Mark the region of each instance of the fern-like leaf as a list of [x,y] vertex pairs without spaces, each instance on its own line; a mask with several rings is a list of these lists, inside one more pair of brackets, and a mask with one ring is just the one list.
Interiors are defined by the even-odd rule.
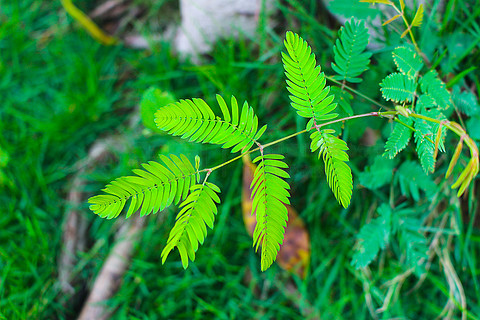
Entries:
[[282,58],[286,76],[287,76],[287,88],[290,93],[291,105],[297,110],[297,114],[310,120],[307,124],[307,129],[310,129],[314,124],[335,118],[337,114],[331,112],[336,108],[336,103],[333,103],[334,95],[329,95],[330,87],[325,87],[326,81],[325,76],[320,66],[316,66],[316,61],[315,56],[307,42],[297,35],[289,31],[284,42],[288,54],[282,52]]
[[195,184],[190,189],[190,193],[186,199],[180,205],[181,210],[177,215],[175,224],[170,233],[167,244],[161,254],[163,264],[166,260],[170,252],[176,247],[179,251],[183,267],[186,269],[188,266],[188,260],[194,261],[196,252],[200,243],[202,245],[207,234],[207,226],[212,229],[217,211],[216,203],[221,203],[217,194],[221,191],[215,184],[207,182],[203,184]]
[[406,161],[400,166],[395,175],[395,181],[398,181],[402,195],[407,197],[411,196],[415,201],[420,201],[420,190],[424,191],[427,197],[432,196],[436,188],[436,185],[430,177],[426,175],[421,166],[417,162],[413,161]]
[[367,70],[370,62],[371,53],[367,52],[363,52],[366,48],[368,44],[369,35],[366,27],[364,21],[360,21],[356,22],[352,19],[344,24],[346,25],[340,29],[338,34],[338,38],[333,48],[334,54],[334,63],[332,63],[332,69],[339,75],[334,77],[336,79],[342,81],[347,81],[353,83],[358,83],[362,81],[362,79],[357,77],[362,73]]
[[359,241],[357,248],[353,256],[351,264],[357,269],[367,267],[373,260],[381,249],[384,249],[389,241],[391,230],[392,210],[387,204],[383,204],[377,209],[380,216],[362,227],[357,237]]
[[349,205],[352,193],[353,185],[353,180],[350,167],[345,163],[349,161],[348,155],[346,152],[348,149],[347,144],[342,140],[333,135],[334,130],[328,129],[316,129],[311,135],[311,151],[314,152],[318,149],[320,149],[318,157],[322,156],[325,166],[325,172],[328,184],[340,204],[345,208]]
[[392,159],[407,146],[410,139],[412,135],[412,130],[403,124],[405,124],[412,127],[413,121],[410,117],[408,118],[401,115],[400,114],[399,119],[402,123],[395,123],[393,132],[390,135],[385,145],[385,151],[384,155]]
[[140,215],[142,216],[157,212],[162,210],[173,202],[177,203],[186,197],[190,188],[196,181],[196,175],[197,171],[183,154],[179,157],[172,155],[168,158],[162,154],[160,157],[164,165],[157,162],[151,161],[147,164],[142,164],[145,170],[139,169],[134,169],[135,176],[129,176],[118,178],[106,186],[102,191],[108,193],[91,197],[88,201],[91,204],[89,209],[101,217],[111,219],[117,217],[125,206],[128,199],[131,199],[128,211],[126,215],[127,218],[136,211],[140,209]]
[[446,88],[445,84],[438,78],[438,73],[434,70],[432,70],[427,73],[421,78],[420,85],[422,92],[426,93],[432,97],[434,101],[435,105],[444,110],[448,107],[450,99],[450,94]]
[[285,229],[288,218],[288,213],[285,204],[289,204],[289,184],[281,178],[289,178],[288,173],[284,171],[288,166],[281,160],[285,157],[275,154],[264,154],[254,159],[253,163],[259,162],[251,185],[253,202],[252,203],[252,214],[255,213],[257,222],[253,235],[256,251],[261,245],[261,270],[263,271],[269,268],[271,264],[275,261],[276,257],[284,238]]
[[421,164],[426,173],[433,172],[435,167],[435,159],[434,154],[435,150],[435,146],[432,142],[434,135],[432,128],[428,122],[422,119],[415,118],[414,123],[414,127],[416,131],[414,133],[417,154],[419,158]]
[[393,52],[393,58],[396,65],[399,71],[410,76],[414,76],[418,72],[420,71],[423,66],[423,61],[419,54],[417,53],[409,47],[401,46],[403,47],[397,47]]
[[382,95],[387,101],[391,100],[395,102],[409,102],[413,101],[413,99],[417,85],[416,84],[415,79],[407,75],[400,73],[394,73],[389,75],[380,83]]
[[212,110],[204,100],[198,98],[191,100],[183,100],[163,107],[158,110],[155,115],[155,121],[158,127],[172,135],[195,142],[217,144],[221,144],[223,148],[232,148],[232,152],[237,152],[241,150],[248,151],[255,142],[259,139],[266,129],[265,125],[257,131],[258,127],[258,119],[251,107],[245,102],[240,110],[236,99],[232,95],[231,102],[231,114],[223,98],[217,94],[217,100],[219,104],[223,115],[223,119],[215,115]]

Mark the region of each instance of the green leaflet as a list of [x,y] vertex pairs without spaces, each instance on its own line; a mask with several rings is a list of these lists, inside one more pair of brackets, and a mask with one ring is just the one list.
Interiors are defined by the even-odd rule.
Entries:
[[420,71],[423,66],[423,61],[419,54],[409,47],[403,46],[401,47],[397,47],[393,52],[393,58],[396,65],[399,71],[406,75],[413,76]]
[[445,84],[438,78],[438,74],[435,70],[431,70],[422,77],[420,81],[420,85],[422,92],[429,94],[433,98],[435,105],[444,110],[447,109],[450,102],[450,94],[446,88]]
[[398,123],[398,122],[394,124],[394,129],[390,135],[385,145],[385,151],[384,155],[392,159],[407,146],[410,139],[413,131],[409,128],[402,124],[403,123],[407,125],[412,127],[413,122],[412,118],[408,118],[401,115],[399,115],[399,119],[402,123]]
[[248,151],[255,142],[259,139],[266,129],[265,125],[257,131],[258,127],[258,119],[251,107],[245,102],[240,111],[236,98],[232,96],[231,101],[231,114],[223,98],[217,94],[217,100],[219,104],[223,115],[223,119],[215,115],[209,106],[202,99],[184,100],[162,107],[155,113],[155,122],[160,129],[165,131],[174,136],[181,136],[182,139],[189,139],[189,141],[196,142],[216,144],[221,144],[223,148],[232,148],[232,153],[240,151]]
[[414,133],[417,154],[421,164],[426,173],[434,172],[435,166],[435,161],[434,154],[435,146],[432,142],[428,140],[427,137],[433,141],[435,136],[435,134],[432,129],[431,125],[422,119],[416,118],[414,120],[414,127],[416,131]]
[[198,250],[199,244],[203,244],[207,234],[207,226],[212,229],[217,211],[216,203],[221,203],[217,194],[221,191],[215,184],[207,182],[203,184],[199,184],[193,185],[190,189],[190,193],[186,199],[180,205],[181,210],[177,215],[175,224],[170,233],[167,244],[161,254],[162,260],[162,264],[164,264],[170,252],[176,247],[179,251],[183,267],[186,269],[188,266],[188,260],[195,261],[195,252]]
[[259,162],[254,174],[254,177],[251,184],[253,202],[252,205],[252,214],[255,213],[257,222],[254,231],[253,237],[256,250],[261,246],[261,270],[265,272],[275,260],[284,238],[285,229],[288,218],[288,213],[285,204],[289,204],[289,185],[281,178],[289,178],[288,172],[284,171],[289,166],[283,162],[284,156],[275,154],[263,154],[253,160],[253,163]]
[[321,73],[321,67],[316,65],[316,59],[306,41],[297,35],[289,31],[284,42],[288,54],[282,52],[282,59],[287,79],[287,88],[290,93],[291,105],[297,110],[297,114],[306,118],[311,118],[307,125],[308,130],[316,123],[318,124],[322,121],[330,120],[338,116],[332,112],[336,107],[336,103],[333,103],[334,95],[329,95],[330,87],[325,87],[326,81],[324,73]]
[[314,152],[318,149],[320,149],[318,157],[322,156],[325,166],[325,173],[327,178],[327,182],[334,195],[340,204],[345,208],[349,205],[352,193],[353,185],[353,180],[350,167],[345,163],[349,161],[348,155],[346,152],[348,149],[347,144],[342,140],[333,135],[334,130],[328,129],[315,129],[313,133],[310,135],[311,141],[311,151]]
[[351,20],[346,22],[344,27],[341,28],[338,33],[338,38],[333,48],[334,54],[334,63],[331,64],[332,68],[338,75],[333,77],[336,79],[342,81],[347,81],[353,83],[358,83],[362,81],[362,79],[357,77],[369,68],[368,67],[370,61],[371,53],[367,52],[362,52],[367,48],[369,37],[368,31],[363,20],[357,22],[352,18]]
[[377,255],[380,250],[385,248],[390,238],[392,218],[392,209],[386,204],[382,204],[378,209],[379,217],[374,219],[369,223],[364,225],[361,229],[357,237],[359,241],[356,249],[352,258],[351,264],[357,269],[367,267]]
[[389,75],[380,83],[382,95],[387,101],[391,100],[395,102],[412,102],[416,89],[417,85],[414,78],[404,74],[400,73],[393,73]]
[[395,181],[399,182],[401,193],[407,197],[411,196],[415,201],[420,201],[420,190],[424,191],[427,197],[431,197],[437,187],[436,185],[430,177],[426,175],[421,166],[417,162],[411,161],[406,161],[397,169],[395,176]]
[[180,158],[174,155],[170,155],[170,159],[162,154],[160,157],[165,165],[152,161],[142,165],[144,169],[134,169],[135,176],[120,177],[110,183],[102,191],[108,194],[97,195],[89,198],[90,208],[93,212],[101,217],[110,219],[115,218],[120,214],[128,199],[131,199],[128,211],[126,215],[127,218],[136,211],[140,209],[140,215],[143,216],[163,210],[173,202],[177,203],[186,197],[191,186],[195,184],[195,176],[197,172],[189,161],[184,155],[180,155]]

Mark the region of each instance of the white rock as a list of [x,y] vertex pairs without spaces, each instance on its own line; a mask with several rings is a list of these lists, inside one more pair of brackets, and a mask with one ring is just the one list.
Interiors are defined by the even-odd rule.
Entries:
[[236,37],[240,34],[244,34],[248,36],[254,35],[257,25],[259,12],[262,8],[262,2],[265,2],[265,9],[270,10],[273,6],[273,0],[180,0],[181,24],[176,36],[175,43],[177,50],[182,57],[189,56],[195,59],[199,54],[208,53],[217,39],[227,37]]

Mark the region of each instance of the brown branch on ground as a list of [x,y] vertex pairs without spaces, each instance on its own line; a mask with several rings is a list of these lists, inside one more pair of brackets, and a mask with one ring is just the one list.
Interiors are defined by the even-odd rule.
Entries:
[[[72,185],[67,197],[68,203],[62,237],[63,244],[58,261],[58,269],[60,289],[66,298],[64,304],[72,300],[77,293],[74,287],[76,274],[74,270],[78,261],[78,252],[83,252],[87,250],[87,222],[84,211],[79,209],[86,199],[85,190],[85,174],[118,153],[126,152],[130,139],[126,140],[126,135],[113,135],[99,139],[90,147],[87,157],[77,163],[77,172],[73,179]],[[89,295],[81,313],[80,319],[103,319],[92,314],[106,314],[103,308],[96,306],[97,302],[109,299],[117,289],[131,258],[135,241],[143,228],[145,218],[133,218],[123,223],[117,232],[116,243],[100,272]],[[136,137],[140,132],[132,129],[138,128],[141,121],[139,110],[136,108],[129,117],[127,123],[128,135]]]
[[112,249],[94,283],[89,296],[77,320],[85,320],[94,319],[99,320],[104,319],[108,319],[111,315],[107,305],[103,302],[111,298],[119,288],[122,278],[130,263],[134,249],[134,245],[139,239],[143,229],[146,219],[137,215],[135,215],[124,223],[117,232],[117,239],[116,243]]
[[77,164],[78,169],[67,197],[68,205],[68,209],[66,213],[66,221],[63,226],[62,247],[58,263],[58,269],[60,288],[63,293],[70,295],[74,294],[74,289],[72,283],[74,279],[73,270],[77,261],[77,252],[85,252],[86,241],[87,222],[83,214],[79,209],[85,198],[83,193],[85,182],[83,177],[87,169],[91,168],[111,155],[111,146],[120,144],[114,144],[112,139],[103,139],[93,144],[89,151],[88,156]]

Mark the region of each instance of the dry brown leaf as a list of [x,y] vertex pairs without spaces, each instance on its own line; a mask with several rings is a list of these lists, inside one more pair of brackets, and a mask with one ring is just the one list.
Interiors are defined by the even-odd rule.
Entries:
[[[286,205],[288,212],[288,220],[283,243],[280,248],[276,261],[283,269],[296,274],[304,279],[306,275],[310,260],[310,241],[309,234],[302,219],[299,216],[295,209],[291,205]],[[244,222],[248,233],[252,236],[255,228],[256,222],[255,216],[251,214],[252,206],[251,191],[250,187],[256,167],[251,161],[250,157],[247,155],[243,157],[244,168],[243,166],[242,200],[242,209]]]

